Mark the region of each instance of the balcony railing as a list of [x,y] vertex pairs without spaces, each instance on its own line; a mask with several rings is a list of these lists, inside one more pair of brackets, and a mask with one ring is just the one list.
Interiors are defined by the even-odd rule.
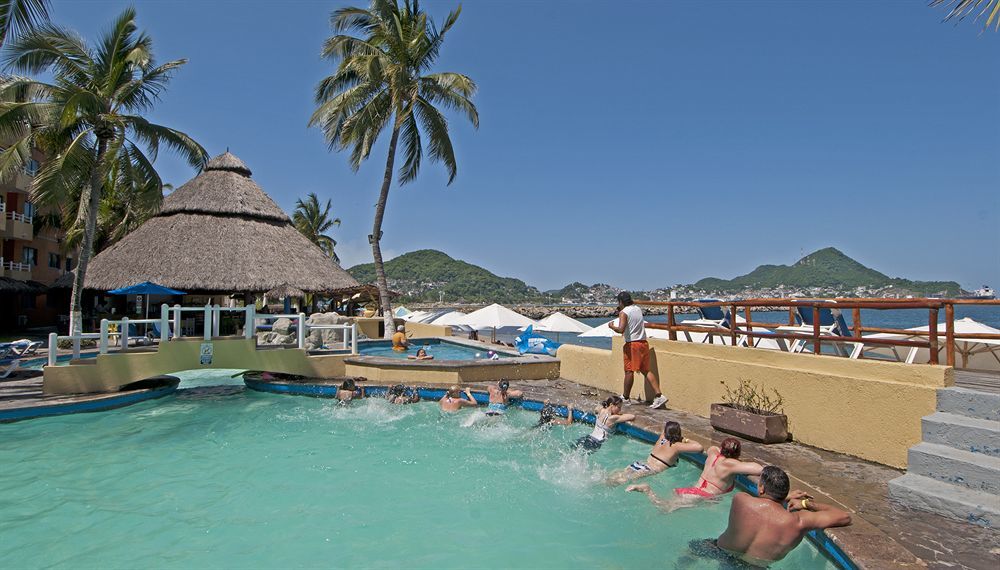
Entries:
[[16,212],[6,212],[6,218],[10,220],[15,221],[31,224],[33,221],[33,217],[31,216]]
[[0,257],[0,267],[3,271],[22,272],[30,272],[31,265],[29,264],[3,260],[5,259]]

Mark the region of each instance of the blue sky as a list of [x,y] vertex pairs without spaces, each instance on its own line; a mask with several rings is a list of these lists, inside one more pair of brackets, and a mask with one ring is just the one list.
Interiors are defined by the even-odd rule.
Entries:
[[[467,73],[478,83],[481,126],[477,131],[456,116],[452,122],[460,172],[450,187],[442,166],[426,163],[417,182],[391,190],[382,247],[389,256],[429,247],[548,290],[579,280],[639,289],[689,282],[705,276],[733,277],[762,263],[791,264],[802,254],[830,245],[889,275],[931,280],[955,279],[968,288],[1000,281],[1000,33],[981,33],[979,24],[942,24],[943,13],[920,2],[549,2],[465,1],[461,18],[448,37],[437,70]],[[195,136],[214,156],[228,148],[249,164],[256,180],[288,212],[308,191],[330,200],[344,224],[333,232],[345,265],[371,261],[367,241],[385,157],[383,144],[357,174],[351,171],[345,154],[329,153],[319,131],[307,129],[315,83],[333,69],[318,56],[332,9],[355,2],[136,1],[140,25],[153,36],[158,59],[189,58],[151,117]],[[53,0],[53,19],[93,39],[127,3],[121,1]],[[179,185],[195,174],[174,157],[164,156],[157,163],[166,181]],[[440,21],[457,2],[426,0],[423,5]]]

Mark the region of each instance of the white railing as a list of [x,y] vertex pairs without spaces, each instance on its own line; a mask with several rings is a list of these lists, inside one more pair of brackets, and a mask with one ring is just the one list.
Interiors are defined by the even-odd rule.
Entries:
[[17,271],[30,272],[30,264],[25,263],[21,263],[10,261],[6,261],[2,258],[0,258],[0,269],[12,271]]
[[6,218],[12,220],[30,224],[33,220],[33,217],[21,213],[15,212],[6,212]]
[[[183,307],[179,305],[170,306],[163,303],[160,318],[154,319],[130,319],[126,317],[119,320],[101,319],[99,332],[76,335],[59,335],[53,332],[49,336],[48,364],[53,367],[57,362],[58,341],[68,339],[73,341],[73,358],[79,358],[81,340],[97,339],[99,354],[108,354],[111,337],[118,337],[116,344],[120,345],[122,351],[127,351],[130,337],[129,330],[130,325],[151,324],[158,324],[160,329],[160,341],[164,342],[183,337],[181,322],[183,313],[202,313],[204,317],[204,326],[203,337],[206,342],[220,335],[221,313],[226,312],[241,312],[245,314],[244,329],[244,338],[249,339],[255,338],[256,320],[271,321],[284,318],[296,321],[296,347],[304,350],[306,337],[309,330],[338,330],[343,332],[343,340],[342,350],[349,350],[353,354],[357,354],[358,332],[356,323],[348,324],[326,324],[308,325],[305,313],[291,314],[257,314],[254,306],[232,308],[209,305],[202,307]],[[116,325],[117,331],[111,331],[111,325]]]
[[[48,337],[48,366],[55,366],[57,363],[58,342],[61,340],[69,340],[73,341],[72,348],[72,355],[74,359],[80,358],[81,340],[90,339],[101,339],[102,333],[83,333],[79,335],[59,335],[56,333],[50,333]],[[102,342],[106,345],[106,337]]]
[[6,203],[4,202],[0,202],[0,214],[5,213],[6,211]]

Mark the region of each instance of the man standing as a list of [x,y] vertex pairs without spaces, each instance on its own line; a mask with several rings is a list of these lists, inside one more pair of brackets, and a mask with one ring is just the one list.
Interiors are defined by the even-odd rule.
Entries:
[[[790,484],[787,474],[775,465],[763,468],[758,485],[758,498],[745,493],[736,493],[731,504],[728,528],[717,540],[718,547],[750,564],[764,566],[782,559],[797,546],[809,531],[851,525],[851,516],[847,512],[831,506],[816,502],[813,498],[801,491],[789,492]],[[787,498],[787,507],[782,504]]]
[[624,403],[631,404],[630,395],[634,380],[634,372],[639,372],[644,375],[646,382],[655,394],[654,400],[649,407],[655,409],[664,407],[669,399],[662,395],[656,375],[650,370],[649,361],[649,347],[646,336],[642,311],[632,300],[630,293],[623,291],[617,295],[619,313],[617,322],[611,321],[608,326],[614,331],[624,336],[624,385],[621,397]]

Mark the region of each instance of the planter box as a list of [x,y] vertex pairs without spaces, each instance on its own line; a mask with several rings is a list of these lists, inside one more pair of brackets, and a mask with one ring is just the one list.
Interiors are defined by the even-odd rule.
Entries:
[[784,442],[788,439],[787,416],[782,414],[776,414],[762,415],[737,409],[724,404],[711,404],[711,425],[717,430],[736,435],[755,441],[767,444]]

